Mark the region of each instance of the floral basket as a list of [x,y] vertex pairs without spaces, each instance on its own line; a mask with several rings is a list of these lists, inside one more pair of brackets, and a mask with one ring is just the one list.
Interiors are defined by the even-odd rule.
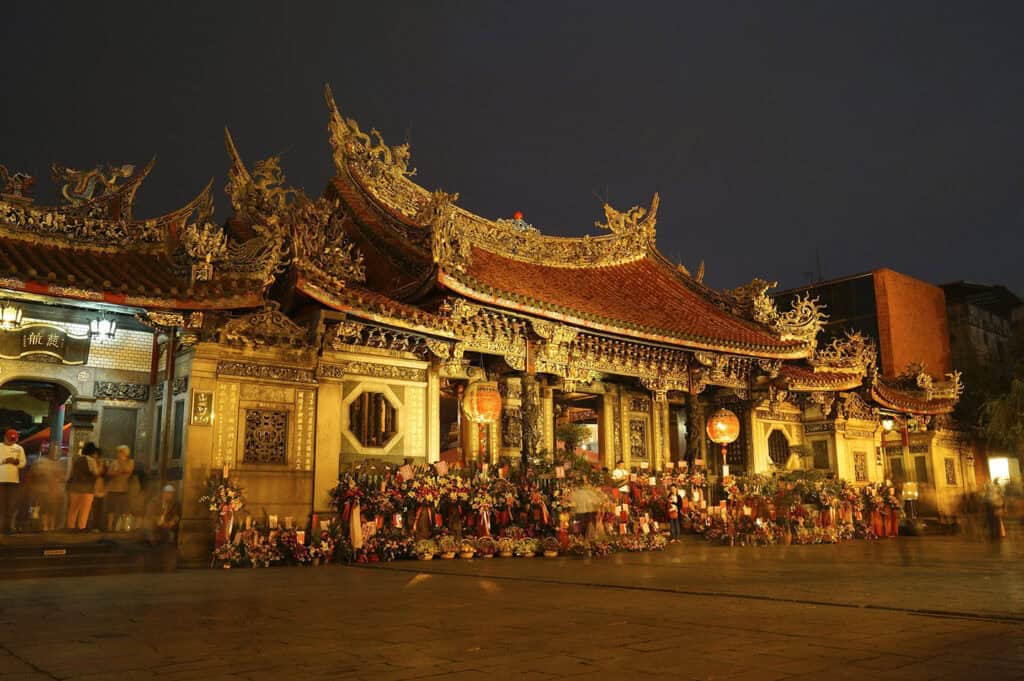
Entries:
[[515,547],[514,551],[517,556],[524,557],[532,557],[536,554],[540,547],[540,542],[536,539],[527,537],[519,540],[515,543]]
[[478,557],[487,558],[493,558],[498,549],[497,542],[490,537],[481,537],[476,542],[476,549]]
[[541,546],[544,557],[551,558],[557,557],[559,554],[560,545],[558,541],[555,537],[551,536],[546,538],[541,542]]
[[443,559],[453,559],[459,546],[451,536],[446,535],[439,538],[437,542],[440,554]]
[[421,539],[415,543],[414,548],[415,553],[420,560],[431,560],[439,551],[438,543],[430,539]]
[[469,539],[463,539],[458,547],[458,553],[460,558],[465,559],[470,559],[474,557],[476,553],[476,548],[473,542]]
[[505,557],[512,557],[515,551],[516,543],[514,540],[508,537],[502,537],[497,542],[497,549],[500,556]]

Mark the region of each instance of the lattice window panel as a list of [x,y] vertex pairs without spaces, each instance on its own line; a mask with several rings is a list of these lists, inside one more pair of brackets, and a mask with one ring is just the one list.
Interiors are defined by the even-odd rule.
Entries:
[[277,465],[287,465],[287,440],[288,412],[278,410],[246,409],[243,463]]
[[779,430],[775,430],[769,435],[768,442],[769,459],[777,466],[785,466],[790,456],[790,446],[788,440],[783,432]]
[[630,455],[631,459],[647,459],[647,425],[645,421],[641,420],[630,420]]
[[944,458],[944,467],[946,482],[949,485],[957,485],[957,479],[955,461],[953,458]]

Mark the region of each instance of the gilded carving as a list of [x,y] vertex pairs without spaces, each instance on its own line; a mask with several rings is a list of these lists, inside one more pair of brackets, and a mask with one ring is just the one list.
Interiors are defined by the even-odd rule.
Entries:
[[298,325],[280,311],[278,303],[270,301],[262,311],[231,319],[220,330],[220,340],[229,345],[251,347],[280,346],[295,348],[302,348],[308,344],[308,330]]
[[782,312],[778,310],[774,301],[767,293],[768,289],[776,287],[778,283],[756,278],[747,285],[724,291],[725,306],[733,312],[772,329],[783,340],[794,340],[813,347],[827,317],[824,313],[824,306],[818,304],[818,298],[811,299],[810,294],[793,299],[790,311]]
[[127,400],[144,402],[148,400],[149,394],[149,386],[145,384],[141,384],[101,381],[96,381],[94,389],[94,396],[98,398],[117,400]]
[[855,393],[844,393],[841,397],[840,403],[837,406],[837,416],[847,419],[856,419],[866,421],[877,421],[878,417],[878,412],[864,401],[860,396]]
[[294,242],[296,259],[302,269],[312,273],[337,288],[343,288],[348,281],[364,282],[366,274],[363,256],[349,239],[343,225],[346,216],[336,201],[322,198],[312,202],[304,202],[298,207],[294,221]]
[[427,369],[357,361],[348,361],[339,363],[321,364],[319,368],[319,376],[327,378],[343,378],[354,375],[400,380],[423,382],[427,381]]
[[847,331],[845,337],[833,339],[825,348],[817,350],[809,361],[816,371],[821,370],[836,372],[866,373],[875,366],[877,359],[877,352],[873,342],[858,331]]
[[217,363],[217,376],[234,376],[247,378],[271,380],[298,383],[315,383],[315,378],[312,370],[295,367],[284,367],[266,364],[260,364],[238,361],[222,360]]
[[[18,195],[5,190],[0,201],[0,224],[5,232],[60,246],[70,243],[118,253],[127,247],[148,251],[163,251],[171,233],[182,230],[188,218],[209,201],[210,185],[206,186],[196,198],[178,210],[158,218],[143,220],[130,219],[130,199],[146,172],[133,177],[133,182],[112,195],[102,195],[86,203],[54,207],[34,206]],[[13,180],[10,176],[6,179],[9,188]]]

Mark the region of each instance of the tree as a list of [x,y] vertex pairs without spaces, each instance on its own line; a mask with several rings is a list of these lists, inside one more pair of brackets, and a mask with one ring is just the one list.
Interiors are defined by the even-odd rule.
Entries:
[[583,442],[588,435],[588,429],[582,424],[572,422],[568,422],[557,427],[555,435],[557,439],[563,441],[567,452],[574,453],[579,445]]
[[985,401],[980,408],[980,420],[981,434],[989,444],[1018,454],[1024,451],[1024,377],[1013,377],[1006,391]]

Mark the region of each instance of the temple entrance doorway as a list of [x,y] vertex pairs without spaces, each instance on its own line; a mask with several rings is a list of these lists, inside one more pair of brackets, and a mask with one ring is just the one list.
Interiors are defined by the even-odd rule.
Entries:
[[462,462],[464,458],[462,444],[463,439],[460,403],[460,395],[463,385],[459,382],[447,380],[442,383],[439,402],[439,416],[440,460],[453,464]]
[[566,392],[554,391],[554,433],[556,450],[570,451],[586,458],[595,465],[601,464],[601,453],[600,444],[604,425],[602,417],[602,396],[578,392]]
[[678,465],[679,462],[686,462],[692,464],[693,457],[687,446],[689,433],[688,422],[688,412],[683,402],[669,401],[669,414],[668,433],[670,457],[670,461]]
[[70,437],[71,423],[65,420],[65,408],[71,392],[62,385],[43,379],[16,379],[0,385],[0,432],[12,428],[19,432],[21,444],[30,463],[40,456],[48,453],[53,446],[57,459],[67,456]]
[[19,378],[0,385],[0,433],[12,429],[18,432],[20,444],[25,452],[26,465],[19,470],[12,505],[4,515],[4,531],[33,532],[56,529],[62,520],[65,474],[67,470],[71,423],[65,423],[65,412],[71,393],[67,387],[45,379]]

